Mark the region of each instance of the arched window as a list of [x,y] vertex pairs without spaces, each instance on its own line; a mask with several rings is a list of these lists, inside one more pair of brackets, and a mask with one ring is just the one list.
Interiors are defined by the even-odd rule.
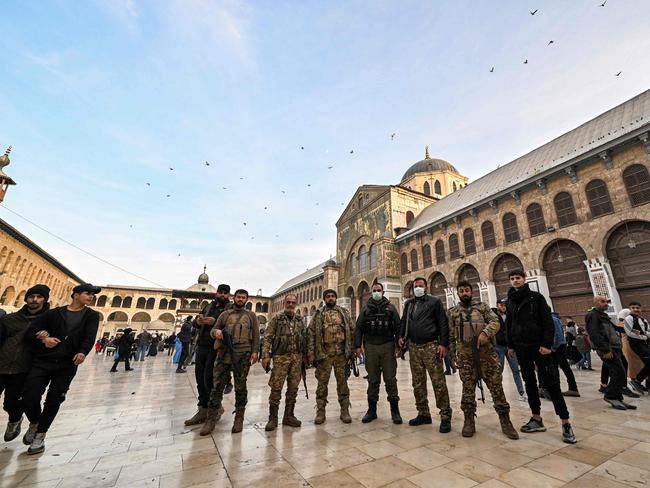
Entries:
[[359,271],[362,273],[368,271],[369,267],[368,258],[368,254],[367,249],[365,245],[362,245],[359,249]]
[[446,259],[445,258],[445,251],[444,242],[440,239],[438,239],[435,244],[436,263],[439,264],[445,263]]
[[262,304],[259,302],[258,301],[255,305],[255,312],[260,313],[261,313],[262,309]]
[[414,218],[414,215],[412,211],[407,211],[406,214],[406,225],[408,226]]
[[155,299],[153,298],[148,298],[146,302],[146,309],[154,309],[155,303]]
[[143,309],[145,308],[146,304],[146,299],[143,297],[139,297],[136,303],[136,308]]
[[535,236],[546,232],[546,227],[542,208],[540,204],[536,203],[532,203],[527,207],[526,212],[530,235]]
[[410,253],[411,265],[411,271],[417,271],[419,270],[418,259],[418,255],[416,250],[412,249]]
[[247,302],[245,305],[245,309],[250,311],[251,309],[252,311],[252,304],[251,302]]
[[369,251],[369,268],[374,270],[377,266],[377,246],[373,244],[373,245],[370,246]]
[[559,226],[562,227],[568,226],[577,223],[577,216],[571,195],[567,192],[559,192],[554,199],[554,204]]
[[427,195],[429,195],[431,194],[429,182],[425,182],[423,186],[423,193]]
[[262,313],[268,313],[268,303],[264,303],[262,307]]
[[632,206],[640,205],[650,201],[650,179],[648,169],[644,166],[640,164],[635,164],[626,168],[623,173],[623,178],[626,189]]
[[400,259],[401,268],[401,272],[402,274],[406,274],[409,272],[408,267],[408,258],[406,253],[402,253]]
[[122,302],[122,298],[119,296],[114,296],[111,303],[111,307],[121,307]]
[[175,310],[177,307],[177,301],[176,299],[172,299],[171,301],[170,299],[168,306],[168,310]]
[[450,235],[449,240],[449,246],[450,258],[452,259],[456,259],[460,257],[460,251],[459,242],[457,234],[456,235],[455,233]]
[[348,274],[349,276],[353,276],[357,274],[357,261],[356,256],[353,252],[349,257],[348,266]]
[[470,228],[464,229],[463,236],[465,252],[465,256],[466,255],[476,254],[476,249],[475,236],[473,230]]
[[606,184],[602,179],[596,179],[589,182],[586,186],[585,190],[590,209],[592,219],[606,214],[613,213],[613,207]]
[[516,242],[516,241],[520,240],[516,216],[511,212],[505,214],[502,220],[505,240],[506,243]]
[[431,248],[429,244],[423,245],[422,252],[423,268],[428,268],[432,266],[432,259]]
[[439,181],[437,180],[435,180],[434,185],[434,192],[439,195],[442,193],[441,189],[441,185]]
[[159,309],[167,309],[168,304],[168,300],[166,298],[162,298],[159,303]]
[[456,182],[453,182],[453,184],[452,186],[454,193],[457,189]]
[[481,231],[484,250],[492,249],[496,247],[496,238],[495,234],[494,227],[491,221],[485,221],[481,226]]
[[125,297],[122,302],[122,308],[131,308],[132,304],[132,297]]

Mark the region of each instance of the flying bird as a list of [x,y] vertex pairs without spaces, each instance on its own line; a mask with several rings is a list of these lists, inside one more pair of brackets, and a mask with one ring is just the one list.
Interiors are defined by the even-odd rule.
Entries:
[[170,197],[172,195],[168,194],[167,193],[166,197]]
[[205,166],[210,166],[210,163],[207,161],[204,162]]
[[392,133],[390,136],[391,140],[394,140],[394,138],[396,134],[397,133]]
[[528,64],[528,60],[526,59],[523,64]]
[[554,44],[554,40],[550,40],[548,43],[548,45]]
[[172,171],[175,169],[172,167],[170,167],[169,170]]
[[350,150],[350,154],[353,154],[354,152],[354,150]]
[[248,224],[245,222],[243,222],[243,225],[245,226]]
[[147,182],[146,185],[149,186],[150,186],[150,183]]
[[304,146],[300,146],[300,149],[303,150],[304,150]]
[[617,76],[617,77],[621,75],[622,73],[622,71],[620,71],[616,74],[614,75]]
[[223,190],[227,190],[227,187],[223,186],[222,187]]
[[494,67],[491,67],[490,72],[491,73],[495,72],[494,71]]
[[538,11],[538,9],[533,10],[535,11],[530,11],[530,14],[534,16]]
[[179,257],[182,255],[179,253],[176,255]]
[[265,206],[264,209],[265,210],[267,210],[269,208]]
[[605,0],[601,5],[600,3],[600,7],[605,7],[605,6],[607,2],[607,0]]
[[244,180],[244,177],[241,177],[238,179],[243,180]]
[[311,187],[311,184],[307,184],[307,187]]
[[286,191],[284,190],[280,191],[284,194],[286,194]]
[[330,170],[335,166],[332,165],[330,166],[328,166],[327,169]]

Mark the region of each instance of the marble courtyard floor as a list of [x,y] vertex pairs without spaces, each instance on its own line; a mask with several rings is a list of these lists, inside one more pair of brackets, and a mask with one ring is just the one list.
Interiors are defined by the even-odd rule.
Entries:
[[[365,425],[359,422],[365,411],[365,381],[359,377],[350,379],[353,423],[345,426],[338,419],[338,406],[332,377],[327,423],[317,427],[313,424],[315,384],[312,369],[309,373],[310,400],[306,400],[301,386],[296,414],[304,421],[301,429],[281,428],[268,434],[263,430],[267,418],[268,378],[259,365],[254,367],[249,378],[249,402],[243,434],[231,435],[233,394],[226,396],[226,413],[211,437],[199,437],[199,426],[184,427],[183,420],[195,412],[195,391],[193,367],[185,374],[175,374],[167,354],[134,364],[132,373],[109,374],[111,359],[93,355],[81,368],[46,440],[46,451],[42,455],[27,456],[20,438],[1,447],[0,454],[0,487],[64,488],[103,487],[221,487],[258,486],[266,488],[302,486],[347,488],[404,487],[585,487],[596,488],[650,485],[650,396],[635,401],[638,411],[617,412],[608,407],[597,392],[599,372],[575,371],[582,397],[567,399],[579,443],[572,446],[561,443],[559,422],[553,414],[551,402],[543,402],[543,413],[548,432],[526,435],[517,441],[508,441],[501,433],[490,400],[479,406],[476,437],[468,439],[461,438],[462,414],[459,409],[460,383],[457,376],[447,377],[455,415],[451,434],[438,434],[437,425],[416,427],[392,425],[383,391],[378,420]],[[402,415],[406,421],[415,415],[408,363],[399,361],[399,377]],[[527,405],[518,401],[511,376],[506,368],[505,388],[512,407],[512,418],[516,428],[529,418]],[[7,419],[3,411],[0,417],[3,429]]]

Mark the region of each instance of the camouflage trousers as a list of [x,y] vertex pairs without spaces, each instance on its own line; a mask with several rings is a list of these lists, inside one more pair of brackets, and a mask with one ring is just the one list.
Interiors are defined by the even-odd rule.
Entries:
[[219,408],[222,406],[223,392],[224,388],[228,381],[232,372],[234,381],[235,401],[235,407],[245,407],[247,403],[247,378],[250,368],[250,353],[239,354],[235,355],[236,366],[234,365],[230,353],[225,353],[222,358],[218,353],[215,361],[213,371],[213,386],[211,390],[208,405],[209,408]]
[[[480,361],[480,374],[492,397],[495,409],[498,414],[509,413],[510,409],[503,390],[501,366],[497,355],[492,344],[488,343],[482,346],[479,351]],[[477,382],[471,343],[462,343],[457,346],[457,365],[462,383],[462,389],[461,408],[465,415],[471,415],[475,413],[477,406],[476,398]]]
[[382,375],[384,380],[388,401],[399,400],[396,376],[397,368],[397,362],[395,356],[395,343],[391,341],[381,345],[365,344],[365,368],[368,375],[368,380],[367,397],[369,402],[377,402],[379,398],[379,393]]
[[451,420],[452,412],[450,405],[449,395],[443,370],[443,361],[437,357],[437,353],[438,341],[434,341],[419,345],[415,344],[409,344],[409,362],[411,371],[413,390],[416,402],[416,407],[419,415],[426,416],[430,416],[430,414],[427,391],[427,372],[431,380],[435,396],[437,409],[439,409],[441,420]]
[[291,405],[296,403],[297,392],[302,378],[301,375],[302,355],[296,353],[273,356],[272,361],[272,370],[268,385],[272,388],[269,398],[270,405],[279,406],[283,387],[286,378],[287,384],[287,388],[285,398],[285,405]]
[[347,382],[346,371],[347,360],[344,353],[329,353],[323,358],[318,360],[315,375],[318,382],[316,393],[317,402],[327,402],[328,392],[328,385],[332,369],[333,369],[337,385],[337,394],[340,405],[349,405],[349,390]]

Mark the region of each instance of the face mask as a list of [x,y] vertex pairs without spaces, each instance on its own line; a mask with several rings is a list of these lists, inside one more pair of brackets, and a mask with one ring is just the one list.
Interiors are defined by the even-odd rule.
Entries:
[[425,292],[425,289],[422,287],[415,287],[414,289],[414,293],[415,297],[419,297],[417,298],[424,296]]
[[377,301],[381,300],[382,296],[382,293],[380,292],[372,292],[372,296],[373,300]]

